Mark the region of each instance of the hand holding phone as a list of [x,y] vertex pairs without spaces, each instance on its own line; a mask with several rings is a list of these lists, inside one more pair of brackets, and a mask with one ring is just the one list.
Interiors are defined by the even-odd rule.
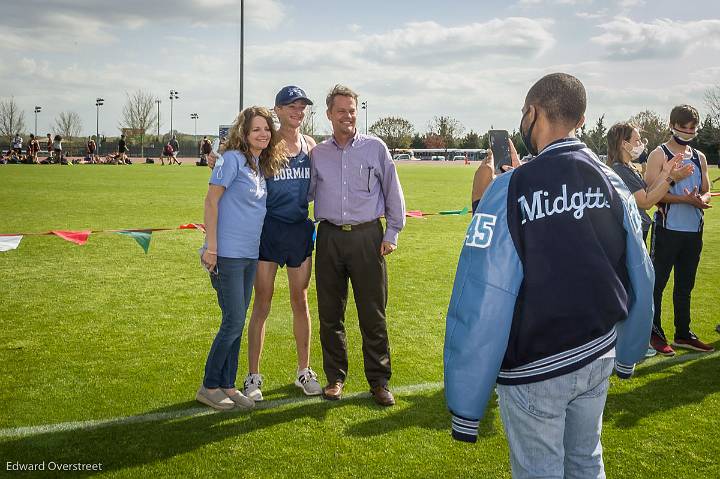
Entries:
[[512,167],[512,162],[509,145],[509,138],[507,130],[491,130],[488,132],[489,136],[489,141],[493,157],[496,172],[498,175],[507,171],[505,167]]

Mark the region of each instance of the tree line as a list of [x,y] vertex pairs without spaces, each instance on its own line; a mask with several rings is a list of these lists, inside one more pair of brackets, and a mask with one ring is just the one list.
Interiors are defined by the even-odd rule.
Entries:
[[[471,129],[465,134],[465,127],[456,119],[449,116],[436,116],[428,122],[425,132],[418,132],[410,121],[398,116],[389,116],[378,119],[369,128],[369,132],[384,140],[390,150],[417,148],[461,149],[489,149],[488,133],[481,134]],[[720,85],[706,91],[705,103],[708,113],[700,122],[698,135],[691,145],[705,153],[711,163],[718,163],[720,144]],[[669,138],[669,119],[651,110],[645,110],[630,117],[627,121],[637,127],[642,137],[648,139],[648,151],[651,151]],[[593,126],[584,125],[577,133],[578,138],[599,155],[607,155],[607,128],[604,114],[598,118]],[[526,155],[527,151],[517,130],[512,130],[510,137],[520,156]]]

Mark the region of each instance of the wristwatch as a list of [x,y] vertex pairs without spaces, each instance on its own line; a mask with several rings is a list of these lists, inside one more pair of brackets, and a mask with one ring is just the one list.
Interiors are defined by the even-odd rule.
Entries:
[[674,183],[674,179],[673,181],[672,177],[669,176],[665,178],[665,182],[666,181],[670,184],[672,185]]

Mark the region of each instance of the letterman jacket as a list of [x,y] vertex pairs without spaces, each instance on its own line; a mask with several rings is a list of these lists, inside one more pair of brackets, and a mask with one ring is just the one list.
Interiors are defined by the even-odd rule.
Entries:
[[542,381],[578,370],[616,347],[615,371],[620,378],[630,378],[635,365],[645,354],[652,324],[654,272],[642,238],[641,221],[634,198],[619,177],[579,140],[568,138],[550,144],[533,160],[496,178],[479,203],[468,228],[459,260],[447,317],[444,352],[445,397],[452,416],[452,435],[457,439],[475,443],[478,427],[495,383],[514,385]]

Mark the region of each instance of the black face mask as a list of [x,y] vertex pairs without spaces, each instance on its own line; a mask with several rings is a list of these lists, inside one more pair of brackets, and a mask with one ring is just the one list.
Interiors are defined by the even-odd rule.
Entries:
[[532,144],[532,134],[537,118],[537,113],[535,116],[526,134],[522,130],[522,123],[525,117],[530,111],[529,107],[528,110],[524,113],[520,124],[519,131],[521,135],[524,144],[528,152],[533,156],[537,156],[538,152],[536,148]]

